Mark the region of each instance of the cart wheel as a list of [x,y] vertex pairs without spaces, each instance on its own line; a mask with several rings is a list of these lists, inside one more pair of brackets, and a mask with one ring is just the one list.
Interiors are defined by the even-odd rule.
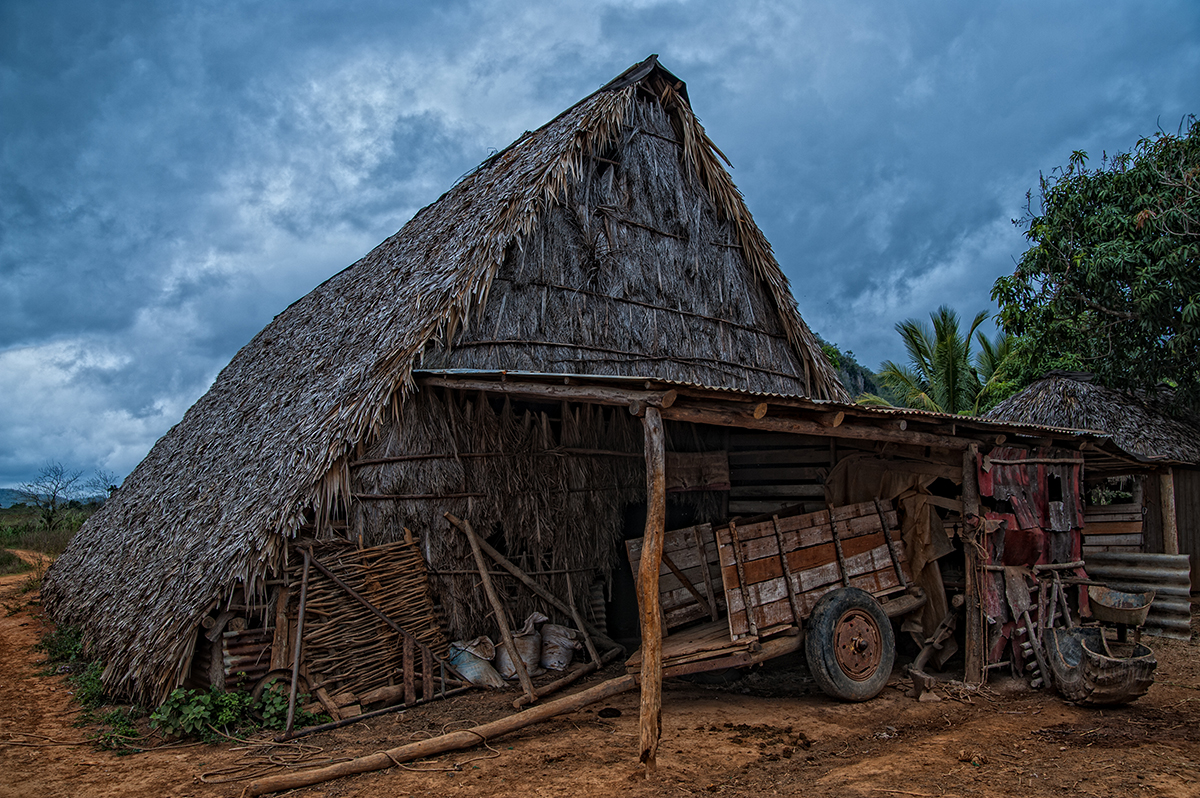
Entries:
[[865,701],[878,695],[886,685],[895,659],[895,642],[891,622],[882,608],[870,594],[860,589],[847,587],[831,591],[819,600],[809,618],[806,632],[805,647],[808,664],[814,678],[823,691],[832,697],[847,701]]

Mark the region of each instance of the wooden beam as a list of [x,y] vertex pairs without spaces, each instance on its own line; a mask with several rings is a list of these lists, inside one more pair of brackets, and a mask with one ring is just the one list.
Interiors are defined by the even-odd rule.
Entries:
[[[293,729],[303,641],[303,631],[306,609],[311,555],[308,549],[302,549],[303,565],[295,640],[293,648],[293,661],[289,695],[289,699],[284,736],[290,735]],[[213,658],[219,658],[219,649],[213,651]]]
[[815,416],[814,419],[820,426],[828,428],[835,428],[840,426],[846,417],[844,411],[833,412],[820,414]]
[[666,485],[665,472],[665,443],[662,419],[658,408],[649,407],[643,419],[647,483],[647,514],[639,570],[638,593],[642,643],[642,658],[639,725],[640,759],[648,772],[656,770],[656,756],[661,734],[662,629],[659,589],[659,575],[664,542]]
[[887,441],[916,445],[933,446],[961,451],[978,442],[971,439],[916,431],[906,431],[853,423],[831,427],[803,418],[774,415],[755,420],[752,412],[701,407],[676,404],[662,410],[662,417],[668,420],[737,427],[787,433],[875,441]]
[[675,390],[657,391],[635,390],[617,387],[581,385],[560,385],[535,382],[464,379],[433,376],[418,380],[422,387],[438,387],[464,391],[479,391],[504,394],[543,401],[578,401],[599,404],[631,407],[636,404],[649,407],[670,407],[678,396]]
[[1163,553],[1173,555],[1179,554],[1179,545],[1175,494],[1173,476],[1173,469],[1168,468],[1160,473],[1159,481],[1160,487],[1163,547]]
[[257,796],[323,783],[341,777],[391,768],[403,763],[451,751],[472,747],[512,732],[605,699],[633,688],[637,682],[635,676],[627,675],[597,685],[581,692],[539,705],[514,715],[469,729],[457,731],[323,767],[282,773],[253,781],[245,788],[244,795]]
[[965,654],[965,664],[964,681],[969,684],[981,684],[984,676],[984,643],[981,613],[979,560],[976,547],[983,525],[980,516],[981,508],[976,469],[977,449],[973,446],[962,454],[962,500],[964,517],[975,516],[979,522],[976,526],[966,522],[963,528],[963,542],[965,566],[965,582],[964,591],[966,603]]

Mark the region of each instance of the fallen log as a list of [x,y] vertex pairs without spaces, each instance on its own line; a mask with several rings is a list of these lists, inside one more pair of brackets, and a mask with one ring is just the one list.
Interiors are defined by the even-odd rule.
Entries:
[[401,746],[325,767],[267,777],[251,782],[244,791],[244,796],[257,796],[319,784],[341,777],[386,769],[402,763],[474,746],[484,742],[627,691],[637,686],[637,679],[630,674],[598,684],[584,691],[536,706],[522,712],[486,724]]
[[[599,660],[583,663],[558,679],[537,688],[536,693],[538,698],[551,694],[565,688],[582,677],[595,671],[607,665],[624,653],[624,649],[620,647],[608,650]],[[519,709],[530,702],[527,696],[521,696],[512,702],[514,709]]]

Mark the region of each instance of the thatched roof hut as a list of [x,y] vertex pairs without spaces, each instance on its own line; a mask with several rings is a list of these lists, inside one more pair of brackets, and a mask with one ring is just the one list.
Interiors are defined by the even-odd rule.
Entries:
[[983,417],[990,419],[1047,426],[1099,431],[1107,435],[1124,450],[1148,462],[1200,463],[1200,428],[1171,416],[1163,409],[1134,394],[1104,387],[1086,373],[1055,371],[1047,374],[1019,393],[998,404]]
[[[202,620],[238,603],[262,609],[268,589],[287,573],[289,543],[299,536],[377,546],[416,532],[430,566],[450,574],[463,555],[461,543],[440,541],[433,522],[446,510],[471,513],[515,551],[556,552],[546,561],[568,574],[614,557],[623,506],[642,479],[638,458],[538,458],[547,451],[640,451],[637,428],[603,412],[537,411],[416,391],[412,370],[477,368],[658,377],[716,386],[845,401],[849,399],[795,306],[785,277],[689,104],[685,85],[651,57],[486,161],[374,250],[285,310],[236,355],[211,388],[157,444],[103,509],[91,518],[44,580],[45,603],[56,621],[83,624],[88,650],[105,661],[105,688],[151,702],[188,678]],[[475,606],[448,574],[438,587],[452,633],[464,629]],[[513,454],[501,465],[482,455],[490,453]]]

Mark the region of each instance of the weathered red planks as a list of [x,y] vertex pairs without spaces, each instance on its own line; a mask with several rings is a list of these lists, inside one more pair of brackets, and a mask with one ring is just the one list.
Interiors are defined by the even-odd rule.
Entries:
[[[730,636],[735,640],[753,633],[753,629],[785,624],[800,624],[823,594],[842,585],[843,568],[850,585],[878,595],[904,588],[897,576],[877,508],[870,502],[746,525],[737,525],[735,537],[727,526],[715,530],[720,549],[721,575],[726,594]],[[894,541],[900,536],[895,510],[885,501],[883,518]],[[835,529],[841,546],[841,558],[833,541]],[[904,568],[903,546],[896,546]],[[747,614],[747,603],[752,608],[754,624]]]

